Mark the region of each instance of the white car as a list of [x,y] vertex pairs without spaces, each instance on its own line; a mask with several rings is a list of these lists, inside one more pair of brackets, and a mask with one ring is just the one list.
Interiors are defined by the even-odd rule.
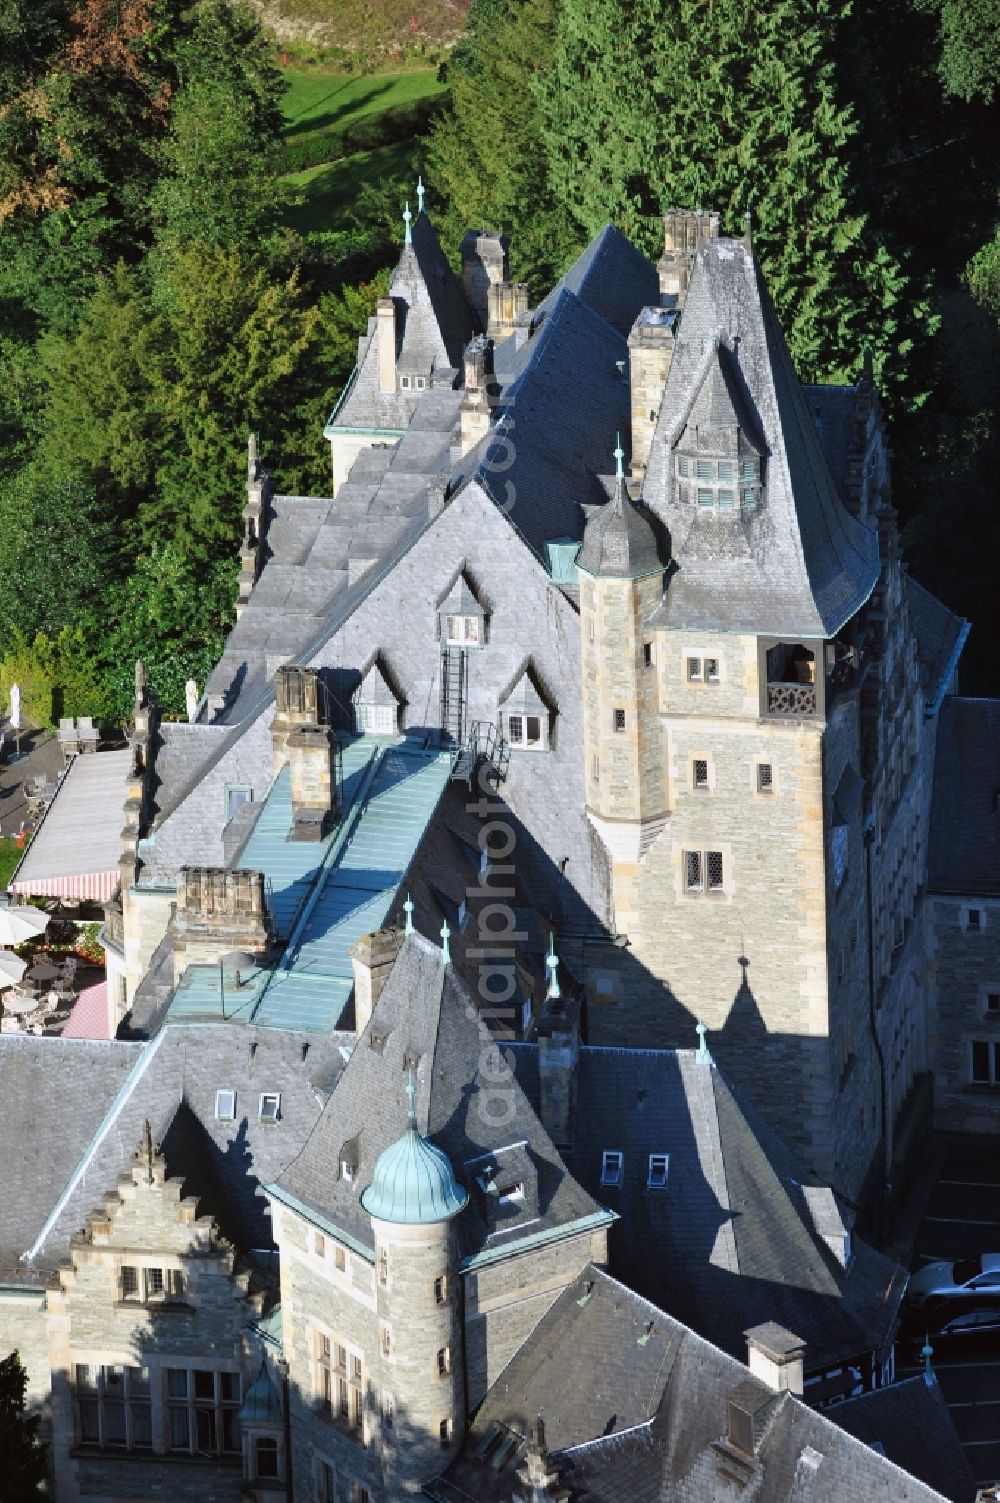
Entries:
[[978,1257],[963,1259],[953,1263],[943,1261],[930,1263],[911,1277],[907,1290],[907,1297],[912,1307],[925,1308],[934,1303],[949,1302],[979,1304],[987,1302],[991,1296],[1000,1306],[1000,1254],[984,1254]]

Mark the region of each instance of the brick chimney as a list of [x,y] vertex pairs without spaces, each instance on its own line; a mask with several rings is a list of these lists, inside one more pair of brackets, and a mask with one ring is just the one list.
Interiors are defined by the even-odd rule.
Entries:
[[664,250],[658,265],[661,296],[664,300],[673,299],[678,307],[683,306],[695,256],[702,243],[719,237],[720,216],[717,212],[671,210],[664,215]]
[[265,900],[264,873],[213,867],[184,867],[178,874],[177,903],[170,927],[174,959],[174,981],[178,981],[189,964],[215,964],[225,955],[235,950],[263,955],[270,945],[271,923]]
[[493,371],[493,341],[483,336],[478,336],[472,340],[466,349],[464,359],[464,392],[460,408],[461,453],[465,453],[484,437],[489,430],[492,412],[499,395],[499,390]]
[[364,1031],[401,948],[404,932],[400,927],[378,929],[359,938],[349,950],[354,976],[355,1032],[359,1035]]
[[502,233],[479,230],[469,230],[461,243],[463,287],[466,301],[478,319],[480,330],[486,331],[488,323],[488,293],[493,285],[505,282],[508,277],[508,258],[509,240]]
[[751,1374],[777,1392],[788,1391],[801,1397],[804,1387],[804,1364],[805,1342],[771,1320],[744,1332],[748,1349],[748,1364]]

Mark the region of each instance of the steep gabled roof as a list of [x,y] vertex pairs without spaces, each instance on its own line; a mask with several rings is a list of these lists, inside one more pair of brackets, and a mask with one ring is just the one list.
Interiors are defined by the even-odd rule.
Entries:
[[944,699],[938,723],[929,843],[928,888],[933,892],[970,896],[1000,894],[1000,700],[949,696]]
[[564,291],[570,292],[616,329],[620,335],[627,337],[640,309],[659,302],[659,285],[656,271],[646,257],[614,225],[607,225],[595,237],[535,310],[535,320],[542,320],[550,314]]
[[[646,503],[659,513],[671,531],[676,569],[657,619],[672,627],[808,637],[832,637],[864,603],[879,577],[878,539],[842,507],[758,266],[741,241],[715,240],[705,243],[697,255],[681,319],[643,492]],[[679,502],[672,455],[697,399],[714,411],[732,400],[734,387],[753,427],[766,445],[765,500],[754,511],[722,513]],[[725,366],[700,396],[722,348]]]
[[[503,1077],[503,1063],[472,998],[450,965],[444,965],[441,949],[415,934],[405,939],[395,965],[338,1086],[301,1153],[270,1188],[275,1197],[366,1249],[374,1248],[372,1225],[359,1200],[382,1152],[403,1135],[407,1123],[405,1085],[407,1065],[415,1069],[417,1128],[447,1153],[460,1183],[471,1192],[470,1205],[458,1220],[466,1257],[502,1255],[528,1241],[566,1234],[576,1223],[603,1224],[610,1219],[571,1177],[511,1072],[502,1087],[509,1096],[503,1113],[480,1110],[484,1059],[488,1056]],[[480,1166],[503,1149],[524,1146],[537,1175],[537,1213],[522,1230],[517,1220],[504,1231],[489,1230],[477,1184]],[[349,1179],[340,1170],[348,1143],[356,1166]],[[490,1090],[497,1087],[490,1063]]]

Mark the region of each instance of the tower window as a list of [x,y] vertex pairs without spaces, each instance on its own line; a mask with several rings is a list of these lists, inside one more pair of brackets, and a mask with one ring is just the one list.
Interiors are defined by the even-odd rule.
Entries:
[[450,1419],[446,1418],[440,1421],[439,1428],[439,1437],[442,1448],[446,1448],[451,1444],[452,1430],[452,1424]]
[[685,851],[684,857],[685,890],[690,893],[719,893],[724,891],[724,864],[723,853],[719,851]]
[[690,851],[685,853],[685,881],[686,889],[690,892],[701,891],[703,886],[702,871],[702,857],[700,852]]
[[440,1306],[446,1304],[448,1297],[448,1285],[447,1276],[443,1275],[434,1280],[434,1293],[435,1303]]
[[643,644],[643,664],[645,668],[650,668],[653,663],[653,650],[652,643],[647,642]]
[[346,1250],[338,1244],[335,1248],[334,1259],[336,1268],[338,1272],[346,1272]]
[[437,1355],[437,1371],[439,1376],[445,1376],[449,1374],[451,1370],[450,1348],[446,1346],[438,1350]]
[[719,683],[719,664],[717,659],[707,657],[704,661],[704,674],[706,683]]
[[976,1040],[971,1042],[971,1066],[970,1079],[973,1084],[996,1086],[1000,1084],[1000,1042]]
[[383,1248],[379,1254],[378,1267],[379,1283],[384,1286],[388,1284],[388,1261],[386,1252]]
[[613,728],[616,733],[623,733],[626,729],[626,714],[625,709],[615,708],[613,712]]
[[623,1153],[618,1150],[607,1150],[602,1153],[601,1185],[614,1186],[620,1185],[622,1177],[623,1163]]
[[773,790],[773,764],[762,762],[757,764],[757,789],[759,793],[770,794]]
[[723,869],[723,860],[722,853],[717,851],[710,851],[705,854],[709,892],[722,890],[724,884]]
[[592,754],[591,765],[591,779],[598,782],[600,774],[600,763],[598,754]]
[[692,784],[695,789],[707,790],[709,786],[709,765],[707,760],[701,759],[695,759],[692,764]]
[[702,658],[691,656],[687,658],[687,677],[690,682],[701,682],[703,678]]
[[1000,991],[991,990],[986,993],[985,1004],[985,1009],[988,1014],[995,1015],[1000,1015]]
[[986,928],[983,910],[977,907],[971,907],[966,910],[966,927],[968,931],[979,932]]

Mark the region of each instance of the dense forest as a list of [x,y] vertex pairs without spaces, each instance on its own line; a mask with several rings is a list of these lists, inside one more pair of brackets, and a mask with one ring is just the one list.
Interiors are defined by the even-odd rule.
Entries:
[[[127,715],[134,658],[141,655],[163,704],[179,711],[187,677],[203,681],[231,619],[246,434],[253,427],[284,491],[325,490],[329,477],[321,424],[353,362],[353,348],[398,240],[397,184],[370,182],[334,224],[295,231],[295,187],[282,170],[279,54],[252,12],[227,0],[39,0],[0,6],[0,685],[19,677],[36,715],[89,713],[114,720]],[[890,415],[899,507],[913,571],[974,623],[965,688],[1000,691],[992,644],[1000,622],[997,590],[1000,357],[1000,162],[996,91],[1000,61],[1000,0],[497,0],[472,0],[466,30],[441,67],[449,96],[412,159],[430,185],[430,208],[452,254],[468,224],[485,223],[510,233],[513,269],[538,295],[609,218],[655,256],[663,206],[713,206],[736,233],[746,214],[800,373],[806,380],[854,380],[869,349]]]

